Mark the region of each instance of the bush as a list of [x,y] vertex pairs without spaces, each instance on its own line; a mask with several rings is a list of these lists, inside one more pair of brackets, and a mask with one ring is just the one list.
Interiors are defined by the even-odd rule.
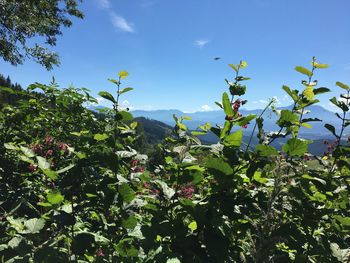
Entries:
[[[350,87],[340,82],[335,83],[346,92],[339,100],[335,98],[329,100],[343,112],[335,115],[343,121],[338,134],[332,125],[324,125],[337,139],[329,152],[322,156],[313,156],[307,152],[309,141],[299,137],[300,127],[311,128],[310,122],[321,120],[307,118],[307,108],[318,102],[317,95],[330,91],[323,87],[318,88],[314,76],[316,70],[328,67],[313,59],[310,70],[300,66],[294,68],[307,78],[302,81],[303,91],[282,87],[294,102],[291,110],[276,111],[272,99],[260,115],[241,116],[238,109],[247,102],[241,97],[247,92],[243,82],[249,80],[240,73],[248,65],[245,61],[229,65],[234,71],[234,81],[226,80],[229,92],[223,94],[221,103],[217,102],[226,115],[223,127],[204,124],[195,131],[188,131],[185,124],[188,117],[174,116],[176,124],[172,135],[166,138],[149,164],[149,158],[135,151],[137,123],[129,112],[119,107],[119,97],[132,88],[121,89],[121,85],[128,73],[121,70],[117,80],[110,79],[117,87],[116,97],[106,91],[98,94],[113,103],[113,108],[101,114],[94,113],[86,108],[86,104],[96,102],[87,89],[59,89],[54,82],[49,85],[35,84],[29,86],[27,94],[15,106],[2,105],[0,115],[0,216],[0,249],[3,262],[237,262],[350,262],[349,161],[350,147],[341,140],[345,129],[350,123],[347,117]],[[279,116],[277,123],[279,131],[266,133],[263,128],[263,114],[270,106]],[[210,131],[220,137],[220,144],[203,146],[197,137]],[[242,135],[247,125],[255,125],[248,143],[242,143]],[[280,152],[270,144],[281,137],[288,139]],[[256,134],[260,143],[253,148],[251,142]],[[41,89],[45,96],[36,96],[31,91]]]

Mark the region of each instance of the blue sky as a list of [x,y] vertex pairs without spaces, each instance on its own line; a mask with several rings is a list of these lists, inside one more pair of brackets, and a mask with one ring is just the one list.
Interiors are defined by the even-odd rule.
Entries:
[[[337,80],[350,84],[350,0],[344,0],[214,0],[131,0],[127,1],[107,0],[85,0],[80,7],[85,14],[85,20],[75,20],[71,28],[65,29],[54,49],[60,54],[61,66],[49,72],[33,62],[26,61],[24,65],[14,67],[0,60],[0,73],[7,75],[24,86],[34,82],[48,83],[53,75],[62,87],[70,85],[89,88],[95,96],[101,89],[114,93],[116,88],[106,79],[116,77],[117,71],[126,70],[131,74],[124,84],[136,89],[123,97],[122,101],[133,109],[179,109],[188,112],[217,109],[213,101],[220,100],[222,92],[226,90],[225,78],[234,78],[233,71],[226,64],[238,63],[241,58],[248,62],[248,67],[243,73],[253,79],[246,83],[248,88],[245,98],[249,101],[247,108],[262,108],[268,99],[274,96],[278,98],[280,105],[286,105],[290,103],[281,88],[284,83],[293,88],[302,88],[300,83],[302,76],[293,69],[296,65],[309,66],[312,56],[316,56],[320,62],[330,64],[330,69],[316,71],[316,77],[320,85],[330,88],[334,93],[321,96],[321,105],[332,109],[327,99],[331,96],[336,96],[341,90],[334,85]],[[221,60],[213,60],[218,56]]]

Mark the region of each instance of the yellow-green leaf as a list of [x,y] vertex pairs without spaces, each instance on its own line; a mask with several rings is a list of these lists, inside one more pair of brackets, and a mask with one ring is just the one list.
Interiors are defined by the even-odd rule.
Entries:
[[312,100],[313,99],[315,95],[314,96],[313,88],[312,86],[308,86],[303,92],[303,94],[308,100]]
[[197,229],[197,225],[196,221],[192,221],[188,226],[188,227],[192,232],[196,230]]
[[119,72],[118,75],[121,79],[122,79],[126,78],[129,74],[127,71],[123,70]]

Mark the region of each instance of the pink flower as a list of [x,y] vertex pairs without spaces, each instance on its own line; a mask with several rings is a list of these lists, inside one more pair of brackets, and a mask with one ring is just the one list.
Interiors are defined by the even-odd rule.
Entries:
[[37,165],[31,164],[28,166],[28,170],[31,172],[33,172],[37,171]]
[[140,162],[138,160],[133,160],[131,163],[131,167],[137,166],[136,165]]
[[52,156],[53,154],[54,153],[52,149],[48,149],[50,150],[47,150],[46,155],[48,157]]
[[101,248],[97,250],[96,255],[98,257],[104,257],[105,255],[102,249]]
[[246,124],[242,125],[243,128],[246,129],[248,125]]
[[135,171],[138,172],[143,173],[144,172],[144,168],[140,166],[136,167]]
[[195,187],[190,183],[186,185],[181,187],[181,188],[178,192],[179,197],[182,197],[187,199],[191,199],[195,191]]
[[58,144],[58,148],[59,150],[67,152],[68,150],[68,145],[65,143],[62,142]]
[[45,137],[44,142],[46,145],[51,145],[53,143],[54,139],[54,138],[50,136],[46,136],[48,137]]

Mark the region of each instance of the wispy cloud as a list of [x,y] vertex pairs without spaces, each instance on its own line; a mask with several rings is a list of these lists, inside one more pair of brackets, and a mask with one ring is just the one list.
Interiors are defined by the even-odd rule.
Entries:
[[213,111],[213,108],[210,106],[206,104],[201,106],[200,111],[205,112],[209,111]]
[[194,45],[200,48],[202,48],[210,42],[209,40],[196,40],[194,43]]
[[97,0],[97,2],[100,8],[105,9],[110,9],[111,7],[111,2],[108,0]]
[[134,29],[134,25],[126,20],[124,17],[118,14],[112,10],[112,5],[110,0],[97,0],[97,3],[100,8],[105,10],[109,14],[112,25],[117,29],[122,31],[131,33],[135,31]]
[[123,31],[132,33],[133,31],[134,33],[134,26],[123,17],[119,15],[118,16],[115,12],[111,12],[110,14],[112,23],[114,27]]

